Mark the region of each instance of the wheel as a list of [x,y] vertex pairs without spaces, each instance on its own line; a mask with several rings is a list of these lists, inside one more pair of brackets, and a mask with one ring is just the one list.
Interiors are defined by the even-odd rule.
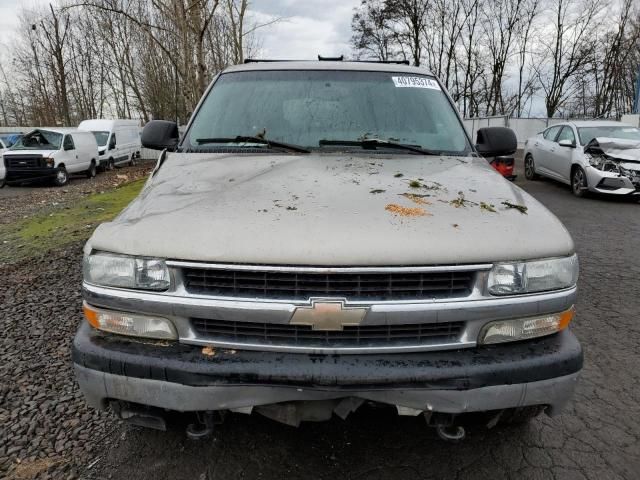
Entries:
[[114,158],[113,160],[112,158],[108,160],[106,166],[106,170],[111,171],[115,169],[115,167]]
[[135,166],[137,162],[136,163],[136,158],[135,154],[132,154],[129,164],[129,166]]
[[86,175],[88,179],[93,178],[95,177],[97,172],[97,168],[94,160],[92,160],[91,163],[90,168],[87,170]]
[[5,179],[1,179],[0,182],[0,189],[4,188],[6,185],[6,181]]
[[64,166],[60,166],[54,178],[54,184],[57,186],[63,186],[67,184],[69,180],[69,177],[65,167]]
[[573,194],[577,197],[583,197],[587,195],[588,191],[587,189],[588,187],[586,175],[584,171],[581,167],[577,166],[573,170],[571,176],[571,185]]
[[535,171],[535,164],[533,158],[530,154],[528,154],[525,159],[524,163],[525,173],[525,178],[528,180],[535,180],[539,177],[538,176]]

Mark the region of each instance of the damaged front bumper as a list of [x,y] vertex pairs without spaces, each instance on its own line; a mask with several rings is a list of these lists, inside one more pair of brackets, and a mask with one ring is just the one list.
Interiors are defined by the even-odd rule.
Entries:
[[345,416],[365,400],[394,405],[402,415],[429,412],[456,414],[545,404],[548,414],[557,414],[571,397],[583,360],[582,350],[575,336],[569,330],[537,340],[449,351],[391,354],[331,355],[224,350],[207,351],[204,355],[202,347],[180,344],[141,343],[103,334],[82,323],[73,343],[73,358],[77,380],[90,406],[103,409],[113,400],[184,412],[226,410],[249,413],[254,409],[269,416],[269,406],[291,402],[333,401],[335,413]]

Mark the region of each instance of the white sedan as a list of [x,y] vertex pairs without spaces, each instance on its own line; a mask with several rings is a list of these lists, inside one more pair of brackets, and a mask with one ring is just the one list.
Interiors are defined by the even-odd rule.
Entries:
[[590,192],[620,195],[640,196],[640,129],[627,124],[613,121],[576,121],[553,125],[525,142],[524,155],[526,179],[533,180],[540,175],[562,182],[571,186],[574,195],[581,197]]

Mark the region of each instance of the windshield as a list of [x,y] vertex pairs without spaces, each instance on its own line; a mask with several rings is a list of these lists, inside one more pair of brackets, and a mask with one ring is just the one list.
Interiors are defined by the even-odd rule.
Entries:
[[96,139],[98,146],[101,147],[106,146],[108,141],[109,133],[108,131],[94,131],[91,133],[93,133]]
[[[306,148],[320,148],[320,140],[350,140],[377,139],[416,146],[431,150],[455,154],[467,154],[470,149],[464,130],[450,101],[432,77],[386,72],[335,71],[285,71],[253,71],[222,74],[208,95],[193,122],[185,142],[189,149],[198,149],[199,140],[211,138],[233,138],[239,135],[263,137],[270,140],[302,146]],[[199,148],[212,149],[217,145],[203,145]]]
[[6,134],[8,135],[4,135],[0,136],[0,138],[4,144],[7,148],[11,147],[20,137],[20,134]]
[[37,130],[20,138],[11,148],[13,150],[59,150],[62,142],[63,134],[44,130]]
[[587,145],[592,139],[601,137],[624,139],[635,140],[640,141],[640,129],[629,126],[614,126],[582,127],[577,128],[580,139],[580,143],[583,145]]

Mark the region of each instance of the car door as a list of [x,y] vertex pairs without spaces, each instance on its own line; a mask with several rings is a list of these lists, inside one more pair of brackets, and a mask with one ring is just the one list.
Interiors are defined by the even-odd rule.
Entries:
[[557,125],[548,128],[544,131],[541,137],[537,137],[534,142],[535,152],[533,155],[536,169],[536,172],[545,175],[552,175],[552,173],[549,166],[551,161],[551,155],[555,149],[555,139],[563,126]]
[[75,144],[74,140],[71,134],[66,134],[63,139],[63,149],[62,147],[63,155],[62,160],[57,163],[64,163],[66,167],[67,172],[72,173],[80,171],[79,164],[78,153]]
[[[554,150],[550,152],[548,167],[555,178],[565,183],[570,183],[570,176],[572,161],[576,151],[576,136],[573,128],[569,125],[564,125],[556,138]],[[564,141],[565,144],[569,142],[571,146],[563,145],[559,143]]]

